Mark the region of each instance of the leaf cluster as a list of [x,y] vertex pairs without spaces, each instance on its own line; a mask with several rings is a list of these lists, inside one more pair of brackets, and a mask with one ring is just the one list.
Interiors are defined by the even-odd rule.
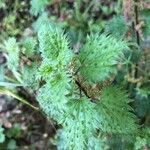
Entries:
[[[136,133],[138,129],[136,122],[136,117],[132,114],[132,110],[128,103],[129,103],[127,94],[115,86],[105,87],[102,91],[96,103],[92,103],[92,98],[87,96],[80,83],[76,84],[77,76],[81,75],[88,84],[98,83],[106,80],[117,73],[117,65],[123,61],[124,53],[128,48],[127,44],[122,40],[118,40],[111,35],[99,34],[93,34],[88,36],[85,44],[81,48],[79,56],[75,56],[70,49],[68,39],[65,33],[61,29],[46,23],[41,26],[41,27],[38,33],[39,49],[42,59],[41,65],[39,69],[39,78],[45,82],[39,90],[37,98],[40,105],[43,110],[48,117],[52,118],[62,125],[63,129],[59,135],[61,140],[63,139],[64,146],[59,149],[87,149],[92,137],[94,138],[98,130],[104,133],[127,134]],[[74,60],[75,64],[70,63]],[[77,92],[79,88],[80,93]]]

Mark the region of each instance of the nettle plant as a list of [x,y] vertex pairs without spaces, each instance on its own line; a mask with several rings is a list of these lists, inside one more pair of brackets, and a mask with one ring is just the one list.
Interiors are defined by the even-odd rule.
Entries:
[[[101,150],[109,149],[104,146],[113,144],[110,142],[117,136],[122,139],[118,139],[119,143],[135,144],[136,149],[140,149],[148,143],[149,135],[149,128],[140,130],[138,125],[136,116],[134,114],[131,101],[126,92],[118,84],[123,84],[118,82],[114,83],[113,81],[118,79],[118,71],[125,69],[125,74],[131,71],[131,67],[132,63],[138,63],[138,60],[133,60],[134,51],[139,46],[140,47],[137,33],[137,42],[135,42],[136,37],[130,30],[131,24],[126,25],[125,18],[121,16],[114,16],[112,20],[108,21],[103,33],[93,33],[87,36],[84,44],[80,47],[79,51],[72,48],[71,39],[62,29],[56,26],[49,23],[48,14],[45,10],[46,6],[51,3],[51,0],[32,0],[30,12],[33,16],[38,17],[37,21],[33,23],[33,27],[38,36],[36,36],[32,31],[28,35],[24,35],[17,40],[13,37],[4,41],[4,44],[0,44],[0,51],[5,54],[7,61],[7,65],[3,63],[0,67],[0,92],[14,97],[19,100],[35,109],[38,109],[9,90],[8,89],[20,86],[27,90],[31,90],[31,94],[36,93],[36,98],[45,115],[50,119],[53,119],[61,126],[57,133],[58,140],[57,145],[60,150]],[[144,12],[143,11],[145,27],[144,33],[148,33],[149,29],[149,18],[149,14],[148,10]],[[3,129],[1,129],[1,141],[3,141]],[[127,13],[131,11],[125,11],[127,17],[133,13]],[[126,86],[132,94],[132,87]],[[106,138],[110,139],[107,144]],[[137,15],[135,11],[135,21]],[[136,10],[137,4],[133,10]],[[126,63],[127,67],[123,67]],[[144,109],[140,105],[139,108]],[[138,31],[132,31],[136,33]],[[121,39],[127,39],[125,41]],[[136,73],[136,69],[133,73]]]
[[117,72],[118,65],[124,63],[125,54],[129,49],[126,42],[115,38],[111,35],[101,34],[92,34],[87,36],[85,44],[80,49],[80,54],[74,54],[70,47],[67,35],[60,29],[49,24],[43,24],[38,32],[39,48],[41,54],[42,60],[38,73],[38,77],[43,83],[38,92],[37,99],[42,109],[49,118],[52,118],[62,125],[62,128],[59,132],[58,136],[60,136],[61,141],[58,145],[59,149],[73,150],[96,149],[100,149],[98,137],[101,133],[120,134],[135,134],[137,131],[136,118],[132,111],[132,109],[129,104],[130,101],[126,93],[119,88],[111,84]]
[[[130,51],[128,43],[110,34],[103,33],[91,34],[87,36],[85,43],[81,47],[78,53],[75,53],[71,47],[67,34],[60,28],[47,22],[43,22],[38,29],[38,35],[37,39],[34,37],[28,37],[21,40],[23,41],[18,41],[14,38],[10,38],[6,41],[4,43],[3,49],[5,50],[7,61],[7,68],[12,72],[4,71],[8,81],[9,81],[8,75],[13,73],[12,84],[6,84],[8,82],[0,82],[1,84],[3,83],[8,87],[23,86],[26,90],[37,91],[36,97],[41,108],[49,119],[54,119],[62,128],[58,132],[57,136],[58,142],[58,149],[65,150],[82,150],[86,149],[95,150],[99,149],[105,141],[103,138],[103,134],[135,135],[138,131],[138,126],[136,123],[137,120],[130,105],[129,106],[130,99],[128,98],[128,94],[119,87],[112,84],[117,74],[118,67],[119,67],[126,63],[125,55]],[[16,98],[28,105],[33,106],[9,92],[3,89],[3,92]],[[22,62],[28,60],[26,63]]]

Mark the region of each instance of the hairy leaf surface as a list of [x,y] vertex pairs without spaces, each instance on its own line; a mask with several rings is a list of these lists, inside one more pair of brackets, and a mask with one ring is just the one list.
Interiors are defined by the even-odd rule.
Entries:
[[111,86],[104,89],[100,98],[100,101],[96,109],[97,109],[100,118],[99,121],[100,121],[99,124],[100,129],[104,132],[113,133],[122,133],[126,134],[130,133],[135,133],[137,130],[137,126],[135,122],[136,119],[134,114],[130,112],[132,111],[131,107],[128,104],[129,101],[127,96],[125,92],[122,91],[118,88]]
[[65,117],[64,118],[63,127],[64,125],[63,134],[63,138],[65,142],[65,147],[64,149],[72,150],[73,149],[78,150],[82,150],[87,149],[88,142],[90,137],[93,135],[96,130],[97,126],[97,117],[94,109],[95,105],[95,104],[90,102],[88,98],[83,97],[83,98],[77,100],[73,100],[68,103],[68,112],[67,112]]
[[116,65],[121,61],[124,56],[124,54],[123,52],[128,48],[125,42],[118,40],[111,36],[107,36],[104,34],[98,35],[100,34],[98,34],[94,35],[88,36],[86,43],[83,47],[82,46],[81,52],[79,57],[81,65],[80,70],[81,75],[83,75],[87,81],[92,82],[96,82],[103,81],[109,78],[111,75],[116,73],[117,71],[117,67]]
[[40,43],[40,52],[42,53],[42,57],[45,59],[46,58],[52,61],[58,61],[58,62],[63,64],[64,65],[68,64],[72,55],[71,51],[68,46],[69,44],[68,40],[66,36],[61,29],[55,27],[49,24],[44,24],[41,28],[39,32],[38,31],[38,36]]

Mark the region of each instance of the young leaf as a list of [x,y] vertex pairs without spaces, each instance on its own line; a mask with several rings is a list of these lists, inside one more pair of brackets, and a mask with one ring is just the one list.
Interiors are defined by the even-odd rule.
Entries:
[[63,138],[65,142],[65,148],[63,149],[66,149],[71,150],[69,149],[80,150],[86,149],[89,147],[87,147],[89,139],[94,133],[96,131],[97,125],[97,118],[94,107],[95,107],[95,104],[90,102],[88,98],[82,97],[84,98],[73,100],[71,100],[68,104],[68,110],[65,116],[64,115],[63,127],[64,125],[63,134]]
[[22,71],[23,85],[24,87],[28,87],[32,89],[33,89],[33,90],[38,88],[38,83],[37,76],[38,68],[38,64],[36,63],[31,64],[30,66],[26,65],[25,64]]
[[42,12],[42,13],[38,18],[32,25],[32,26],[36,32],[38,32],[43,24],[48,24],[50,22],[48,18],[48,14],[46,12]]
[[22,44],[23,44],[24,49],[25,48],[24,52],[27,57],[32,57],[35,53],[35,49],[37,42],[33,37],[29,37],[25,39]]
[[48,80],[46,84],[42,87],[40,89],[38,93],[37,99],[41,107],[48,117],[54,117],[52,118],[58,121],[61,120],[62,116],[64,113],[66,109],[66,104],[68,101],[67,93],[68,95],[69,93],[70,84],[70,80],[67,76],[67,74],[65,74],[62,72],[61,72],[57,74],[56,73],[54,77]]
[[43,60],[39,70],[39,75],[44,81],[45,79],[46,84],[39,90],[38,99],[40,105],[43,109],[46,114],[50,117],[52,117],[56,120],[59,121],[61,117],[64,113],[66,109],[66,103],[67,103],[69,99],[67,95],[69,94],[70,84],[71,80],[70,75],[67,69],[67,67],[72,57],[71,51],[69,51],[68,42],[66,36],[59,28],[53,27],[52,26],[48,24],[44,24],[38,33],[40,50]]
[[116,16],[114,17],[107,23],[105,31],[107,31],[105,32],[111,34],[118,39],[120,39],[124,37],[128,30],[128,26],[126,24],[125,20],[123,16]]
[[43,59],[49,59],[51,61],[58,61],[62,64],[65,65],[69,63],[71,59],[71,51],[68,46],[69,44],[68,40],[66,36],[61,29],[51,26],[53,25],[48,24],[44,24],[41,28],[38,33],[38,36],[40,44],[40,51],[42,54]]
[[117,66],[116,65],[121,61],[124,56],[123,52],[128,48],[125,42],[118,40],[112,36],[108,36],[104,34],[98,35],[100,34],[95,34],[97,35],[92,35],[88,36],[86,43],[82,48],[79,56],[80,64],[81,62],[80,71],[81,75],[83,75],[87,81],[92,82],[96,82],[103,81],[109,78],[112,74],[116,74],[117,70]]
[[49,0],[31,0],[31,6],[30,13],[35,16],[36,16],[44,11],[45,7],[48,3]]
[[8,68],[11,70],[17,70],[17,68],[19,64],[19,50],[18,43],[17,43],[15,38],[11,37],[13,38],[10,38],[6,41],[4,43],[7,54],[8,52],[7,62]]
[[135,117],[131,112],[132,110],[130,106],[128,104],[129,101],[127,96],[126,93],[122,91],[118,88],[112,86],[105,88],[102,92],[102,94],[100,98],[100,101],[96,108],[99,114],[99,125],[100,129],[104,132],[113,133],[119,133],[128,134],[135,133],[137,130],[137,126],[135,122],[136,118]]

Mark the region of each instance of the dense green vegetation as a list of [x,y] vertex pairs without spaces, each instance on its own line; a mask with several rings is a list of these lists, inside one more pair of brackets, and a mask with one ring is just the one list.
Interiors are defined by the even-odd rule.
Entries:
[[[147,1],[133,0],[116,0],[112,1],[84,0],[78,0],[74,1],[70,0],[63,1],[45,0],[32,0],[29,2],[25,0],[21,1],[1,0],[0,3],[0,26],[1,30],[0,41],[0,106],[0,149],[38,149],[83,150],[144,150],[150,148],[150,87],[150,9],[150,3]],[[31,111],[34,115],[30,116]],[[33,135],[36,131],[37,135]]]

